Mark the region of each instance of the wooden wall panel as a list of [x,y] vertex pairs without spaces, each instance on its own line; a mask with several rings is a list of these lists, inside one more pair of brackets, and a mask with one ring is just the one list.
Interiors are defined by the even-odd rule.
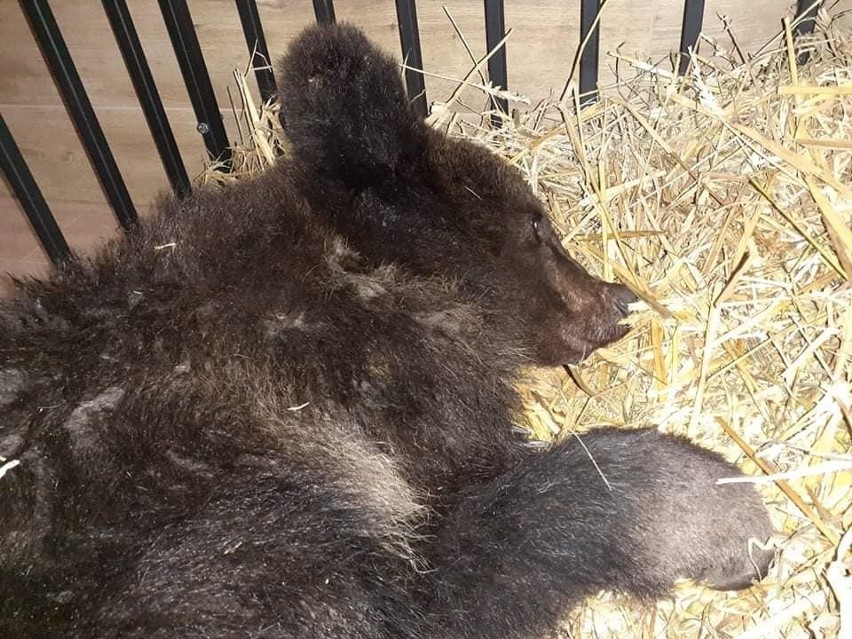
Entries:
[[[315,17],[312,2],[301,0],[257,0],[258,8],[271,57],[274,64],[286,50],[287,44],[295,38],[306,26],[315,23]],[[240,65],[244,66],[247,58],[244,57]],[[247,52],[244,44],[242,49]]]
[[62,104],[56,105],[2,105],[3,115],[36,181],[50,204],[57,200],[106,202],[73,126]]
[[[617,72],[621,72],[622,68],[611,54],[617,51],[631,58],[644,60],[649,59],[656,63],[665,62],[668,55],[679,47],[683,3],[679,0],[653,0],[645,2],[633,2],[629,0],[608,0],[601,17],[601,30],[599,72],[599,83],[602,88],[618,81]],[[625,68],[622,77],[633,77],[633,71]]]
[[[248,62],[248,52],[242,33],[234,0],[189,0],[189,5],[196,32],[211,79],[219,106],[224,108],[229,106],[228,88],[232,83],[232,71],[236,68],[245,68]],[[153,0],[128,2],[144,49],[162,97],[166,106],[191,106],[157,2]],[[113,39],[112,32],[107,28],[104,38]],[[135,104],[135,95],[131,93],[128,100]]]
[[566,2],[562,0],[505,0],[506,28],[512,28],[513,32],[507,44],[507,61],[509,84],[511,90],[533,99],[545,98],[552,88],[559,92],[567,79],[579,41],[579,2]]
[[[400,40],[396,10],[394,0],[336,0],[334,4],[337,20],[353,24],[364,30],[376,44],[401,61]],[[421,31],[421,41],[424,36]]]
[[[2,112],[29,166],[49,203],[58,200],[99,203],[104,202],[104,197],[78,136],[62,105],[2,105]],[[135,205],[146,206],[168,183],[146,123],[139,110],[125,107],[97,107],[97,115]],[[201,139],[195,130],[195,119],[191,109],[170,109],[168,113],[189,174],[192,178],[202,171],[205,152]],[[226,119],[233,118],[232,112],[225,111]]]
[[0,104],[61,104],[61,100],[55,88],[19,5],[15,0],[0,0]]
[[[436,2],[423,2],[418,4],[418,21],[422,33],[421,40],[424,68],[430,72],[448,79],[426,75],[426,90],[429,103],[445,102],[474,65],[462,41],[462,36],[477,60],[485,56],[487,52],[484,18],[484,3],[480,0],[468,0],[444,3]],[[466,106],[478,113],[487,107],[487,100],[481,91],[465,90],[456,109],[464,111]],[[482,66],[482,76],[473,77],[472,82],[483,83],[483,78],[487,80],[488,73],[487,64]],[[444,10],[445,5],[461,32],[460,38]],[[508,76],[512,83],[512,71],[510,66]]]
[[608,0],[601,13],[600,27],[601,31],[600,41],[601,63],[607,62],[607,53],[620,48],[631,54],[638,52],[646,52],[651,48],[658,48],[661,44],[666,50],[677,46],[677,41],[669,42],[654,42],[652,37],[656,19],[660,18],[664,23],[671,23],[679,28],[682,17],[680,11],[669,11],[673,4],[667,0],[654,0],[639,3],[628,0]]
[[[64,0],[51,3],[57,22],[89,96],[94,105],[137,107],[136,96],[100,2],[96,0]],[[35,42],[15,0],[1,0],[0,5],[0,40],[4,43],[0,52],[0,102],[23,104],[55,103],[58,98],[55,90],[50,90],[51,84]],[[247,66],[248,54],[233,0],[190,0],[193,20],[220,106],[228,106],[227,88],[234,68]],[[189,106],[189,101],[157,3],[153,0],[127,3],[165,106]]]
[[[725,34],[722,21],[719,16],[726,17],[738,43],[745,53],[754,52],[782,30],[782,20],[784,16],[791,17],[795,14],[795,2],[791,0],[748,0],[747,5],[741,0],[706,0],[704,18],[704,33],[711,37],[718,38],[721,45],[730,48],[730,38]],[[743,10],[744,4],[748,10]],[[705,50],[703,45],[700,50]]]

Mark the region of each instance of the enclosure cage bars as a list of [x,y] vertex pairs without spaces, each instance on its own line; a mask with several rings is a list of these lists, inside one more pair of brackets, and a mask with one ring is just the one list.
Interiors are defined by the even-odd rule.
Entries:
[[[277,92],[277,86],[271,66],[271,59],[257,6],[255,0],[237,2],[237,8],[256,79],[261,97],[263,101],[273,100]],[[259,65],[258,61],[264,63]]]
[[[128,232],[136,223],[137,214],[125,184],[104,134],[47,0],[22,0],[20,4],[28,20],[72,120],[109,203],[123,229]],[[13,190],[17,192],[23,185],[13,185]],[[20,202],[34,201],[33,197]],[[54,219],[53,226],[58,230]]]
[[219,169],[226,172],[231,170],[231,151],[223,121],[186,0],[157,0],[160,8],[197,121],[196,129],[203,139],[208,152]]
[[53,262],[58,262],[69,254],[69,248],[46,202],[6,124],[2,114],[0,114],[0,165],[27,216],[34,231],[45,252]]
[[[484,5],[485,28],[486,34],[486,47],[488,52],[500,48],[488,59],[488,73],[491,84],[496,88],[506,89],[508,85],[507,60],[505,46],[499,46],[505,35],[505,13],[503,0],[485,0]],[[496,110],[505,114],[509,112],[507,99],[502,97],[493,97],[492,104]],[[492,116],[492,124],[496,127],[500,127],[502,123],[500,115],[496,113]]]
[[167,177],[174,192],[181,198],[190,192],[191,185],[158,91],[148,64],[125,0],[108,0],[102,3],[141,107],[151,132]]
[[[89,161],[122,228],[130,232],[138,219],[135,208],[47,0],[19,0],[86,151]],[[186,0],[157,0],[198,122],[196,127],[219,171],[231,171],[231,152],[223,122]],[[181,198],[191,189],[183,162],[125,0],[103,0],[103,5],[173,191]],[[3,171],[47,256],[54,262],[62,262],[70,253],[62,233],[4,120],[0,117],[0,155]],[[415,0],[395,0],[407,92],[416,113],[425,118],[428,108]],[[578,0],[581,26],[579,42],[573,51],[578,52],[580,104],[585,105],[597,100],[601,12],[601,0]],[[678,71],[682,74],[688,70],[691,50],[696,46],[702,28],[705,0],[684,0]],[[246,43],[250,52],[268,63],[270,59],[256,0],[235,0]],[[489,51],[499,45],[506,33],[504,0],[484,0],[486,44]],[[797,0],[795,34],[799,36],[812,33],[821,0]],[[508,90],[507,56],[504,45],[488,61],[489,80],[496,89]],[[267,65],[253,65],[259,90],[265,101],[276,94],[275,76]],[[316,22],[326,24],[336,22],[333,0],[312,0]],[[499,127],[508,111],[508,100],[495,96],[491,101],[494,108],[493,125]],[[800,62],[807,61],[807,52],[800,53]]]

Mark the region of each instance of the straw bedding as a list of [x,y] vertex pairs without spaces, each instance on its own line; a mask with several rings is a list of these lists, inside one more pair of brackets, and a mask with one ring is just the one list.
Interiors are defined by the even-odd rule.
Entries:
[[[606,593],[566,617],[566,636],[623,637],[852,637],[852,508],[852,192],[852,38],[823,23],[818,35],[793,43],[789,25],[763,51],[747,60],[739,53],[733,33],[725,43],[704,40],[685,77],[615,52],[610,57],[621,79],[597,102],[581,109],[571,82],[562,96],[531,107],[507,93],[516,111],[498,128],[492,125],[492,113],[464,107],[474,93],[496,94],[473,71],[458,93],[432,107],[431,123],[454,134],[478,140],[519,168],[548,205],[570,251],[592,272],[627,283],[641,298],[628,337],[567,371],[530,371],[523,391],[528,410],[523,422],[535,440],[554,440],[600,425],[658,425],[661,430],[683,434],[743,465],[759,486],[775,523],[778,559],[770,576],[748,592],[726,595],[685,584],[672,599],[649,608]],[[273,106],[254,103],[243,73],[237,73],[242,137],[234,156],[236,177],[263,170],[287,144]],[[212,168],[201,177],[206,181],[234,179]]]

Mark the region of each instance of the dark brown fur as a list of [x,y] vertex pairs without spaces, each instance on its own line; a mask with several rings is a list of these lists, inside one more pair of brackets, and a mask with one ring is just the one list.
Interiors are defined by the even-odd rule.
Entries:
[[766,513],[751,488],[713,482],[737,471],[712,453],[653,431],[601,430],[542,451],[522,446],[510,424],[519,404],[512,385],[518,365],[571,363],[621,336],[630,292],[591,277],[565,254],[540,204],[518,174],[483,149],[429,130],[409,112],[395,66],[350,27],[312,27],[295,43],[282,67],[283,103],[296,156],[254,180],[166,203],[128,239],[107,245],[92,262],[76,258],[46,280],[22,282],[17,296],[0,305],[0,455],[21,460],[0,482],[0,630],[8,637],[444,637],[448,638],[529,637],[549,630],[570,607],[602,587],[647,598],[663,595],[677,577],[688,576],[722,587],[742,587],[766,568],[768,554],[750,555],[746,540],[770,533]]

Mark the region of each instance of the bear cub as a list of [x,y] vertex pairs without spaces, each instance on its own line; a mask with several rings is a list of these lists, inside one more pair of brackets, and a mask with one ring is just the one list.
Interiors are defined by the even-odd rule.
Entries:
[[15,296],[0,303],[0,456],[18,461],[0,480],[0,628],[6,637],[521,638],[550,634],[570,608],[601,589],[616,589],[646,600],[663,595],[682,576],[725,589],[744,588],[764,574],[771,556],[749,542],[766,540],[771,530],[765,508],[751,486],[714,482],[739,472],[715,454],[654,430],[598,430],[542,449],[525,446],[511,426],[521,404],[513,388],[519,366],[573,363],[622,336],[632,292],[589,275],[565,252],[541,204],[519,174],[480,146],[432,131],[410,110],[396,64],[350,26],[309,27],[289,49],[278,74],[293,153],[258,178],[164,202],[126,238],[107,244],[93,259],[72,258],[45,279],[20,281]]

